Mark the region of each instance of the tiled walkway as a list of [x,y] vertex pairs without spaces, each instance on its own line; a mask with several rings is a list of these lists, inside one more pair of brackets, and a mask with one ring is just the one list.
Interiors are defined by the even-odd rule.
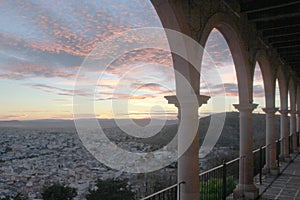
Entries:
[[[285,169],[285,165],[281,166],[282,174],[276,178],[274,177],[265,177],[265,182],[260,188],[261,192],[263,192],[261,198],[259,199],[270,200],[276,200],[274,199],[283,200],[300,200],[300,156],[297,156],[292,163],[290,163]],[[271,184],[270,186],[266,188],[267,184]]]

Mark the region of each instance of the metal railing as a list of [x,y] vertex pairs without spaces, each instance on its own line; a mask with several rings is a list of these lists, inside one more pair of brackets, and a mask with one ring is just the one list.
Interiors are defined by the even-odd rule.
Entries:
[[200,194],[201,198],[199,198],[204,200],[220,199],[226,199],[226,195],[227,197],[235,187],[235,181],[238,180],[238,173],[239,165],[240,157],[235,159],[228,162],[224,162],[223,165],[216,167],[200,174]]
[[[243,157],[237,158],[228,162],[225,162],[221,165],[204,172],[199,175],[200,179],[200,200],[224,200],[229,199],[228,197],[233,191],[235,189],[238,182],[239,174],[239,162],[243,162]],[[272,147],[269,144],[268,147],[264,146],[257,149],[253,151],[253,164],[254,176],[259,175],[259,181],[262,185],[262,178],[263,172],[262,170],[266,162],[266,151]],[[180,192],[180,185],[185,183],[181,182],[162,190],[155,193],[142,199],[143,200],[174,200],[177,198],[177,192]],[[276,150],[276,156],[277,166],[279,166],[280,144],[283,139],[276,140],[276,145],[272,144],[277,148]],[[288,140],[292,140],[291,138]]]
[[299,149],[299,132],[296,133],[297,137],[297,146]]
[[293,140],[292,135],[289,135],[289,154],[293,153]]
[[[141,199],[142,200],[172,200],[177,199],[177,194],[178,188],[180,192],[180,188],[181,184],[184,184],[184,182],[180,182],[180,183],[175,184],[169,187],[159,191]],[[180,194],[179,195],[180,197]]]

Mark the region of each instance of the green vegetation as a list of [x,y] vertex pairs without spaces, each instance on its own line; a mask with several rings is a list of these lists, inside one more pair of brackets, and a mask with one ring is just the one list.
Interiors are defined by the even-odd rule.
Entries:
[[[221,199],[222,195],[222,189],[223,181],[222,179],[212,178],[207,181],[204,181],[200,183],[200,190],[201,200],[210,200]],[[236,185],[232,176],[230,176],[226,178],[226,196],[227,196],[232,193],[232,192],[236,186]]]
[[20,193],[19,193],[15,196],[7,196],[3,198],[0,199],[1,200],[27,200],[27,198],[23,197],[24,196]]
[[44,186],[42,194],[43,200],[72,200],[77,194],[77,192],[75,188],[69,187],[59,183],[54,183],[53,185],[49,186]]
[[109,179],[107,180],[98,180],[96,184],[97,189],[95,190],[89,190],[89,194],[86,197],[87,200],[130,200],[134,199],[135,193],[131,191],[131,189],[128,184],[127,180],[117,180]]

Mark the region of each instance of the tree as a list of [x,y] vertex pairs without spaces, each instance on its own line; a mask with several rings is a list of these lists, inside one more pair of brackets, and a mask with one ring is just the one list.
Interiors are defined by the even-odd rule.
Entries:
[[11,196],[6,196],[0,199],[1,200],[24,200],[28,199],[26,198],[20,193],[16,194],[15,196],[9,195]]
[[1,200],[24,200],[28,199],[26,198],[20,193],[19,193],[15,196],[5,196],[5,197],[0,199]]
[[129,185],[128,184],[127,180],[119,180],[110,179],[106,180],[97,180],[96,187],[98,189],[93,190],[89,190],[89,194],[85,196],[87,200],[130,200],[134,199],[135,193],[131,191],[131,189]]
[[72,200],[77,194],[77,192],[75,188],[69,187],[59,183],[54,183],[53,185],[49,186],[44,186],[42,194],[43,200]]

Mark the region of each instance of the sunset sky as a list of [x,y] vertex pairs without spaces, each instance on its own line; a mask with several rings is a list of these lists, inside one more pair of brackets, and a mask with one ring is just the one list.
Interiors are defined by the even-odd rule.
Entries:
[[[96,46],[103,41],[122,32],[135,28],[152,27],[161,27],[160,21],[154,9],[149,0],[99,0],[83,1],[71,0],[65,1],[49,0],[45,1],[31,0],[18,1],[2,0],[0,6],[0,84],[1,99],[0,120],[62,119],[73,119],[73,90],[77,73],[83,61]],[[177,112],[174,106],[168,105],[163,96],[174,94],[175,87],[174,72],[171,65],[171,58],[169,53],[146,49],[132,52],[118,58],[103,75],[97,89],[97,96],[95,100],[96,116],[100,118],[146,118],[151,116],[159,118],[164,114],[169,118],[176,118]],[[205,80],[202,80],[203,84],[201,93],[213,96],[209,104],[201,107],[200,112],[204,115],[216,112],[233,111],[232,103],[238,103],[235,71],[231,55],[225,40],[219,31],[213,30],[208,40],[205,48],[209,55],[203,59],[207,69],[213,65],[217,66],[222,78],[222,83],[214,83],[213,88],[224,87],[227,95],[224,108],[219,108],[216,94],[208,94],[209,89],[205,88]],[[263,85],[260,70],[256,66],[254,88],[254,102],[259,103],[260,107],[264,107],[264,96]],[[112,113],[111,105],[112,101],[123,101],[129,99],[130,101],[128,113],[117,112],[117,115]],[[132,89],[129,94],[114,92],[116,85],[120,79],[127,80],[128,87]],[[261,112],[259,108],[257,112]]]

